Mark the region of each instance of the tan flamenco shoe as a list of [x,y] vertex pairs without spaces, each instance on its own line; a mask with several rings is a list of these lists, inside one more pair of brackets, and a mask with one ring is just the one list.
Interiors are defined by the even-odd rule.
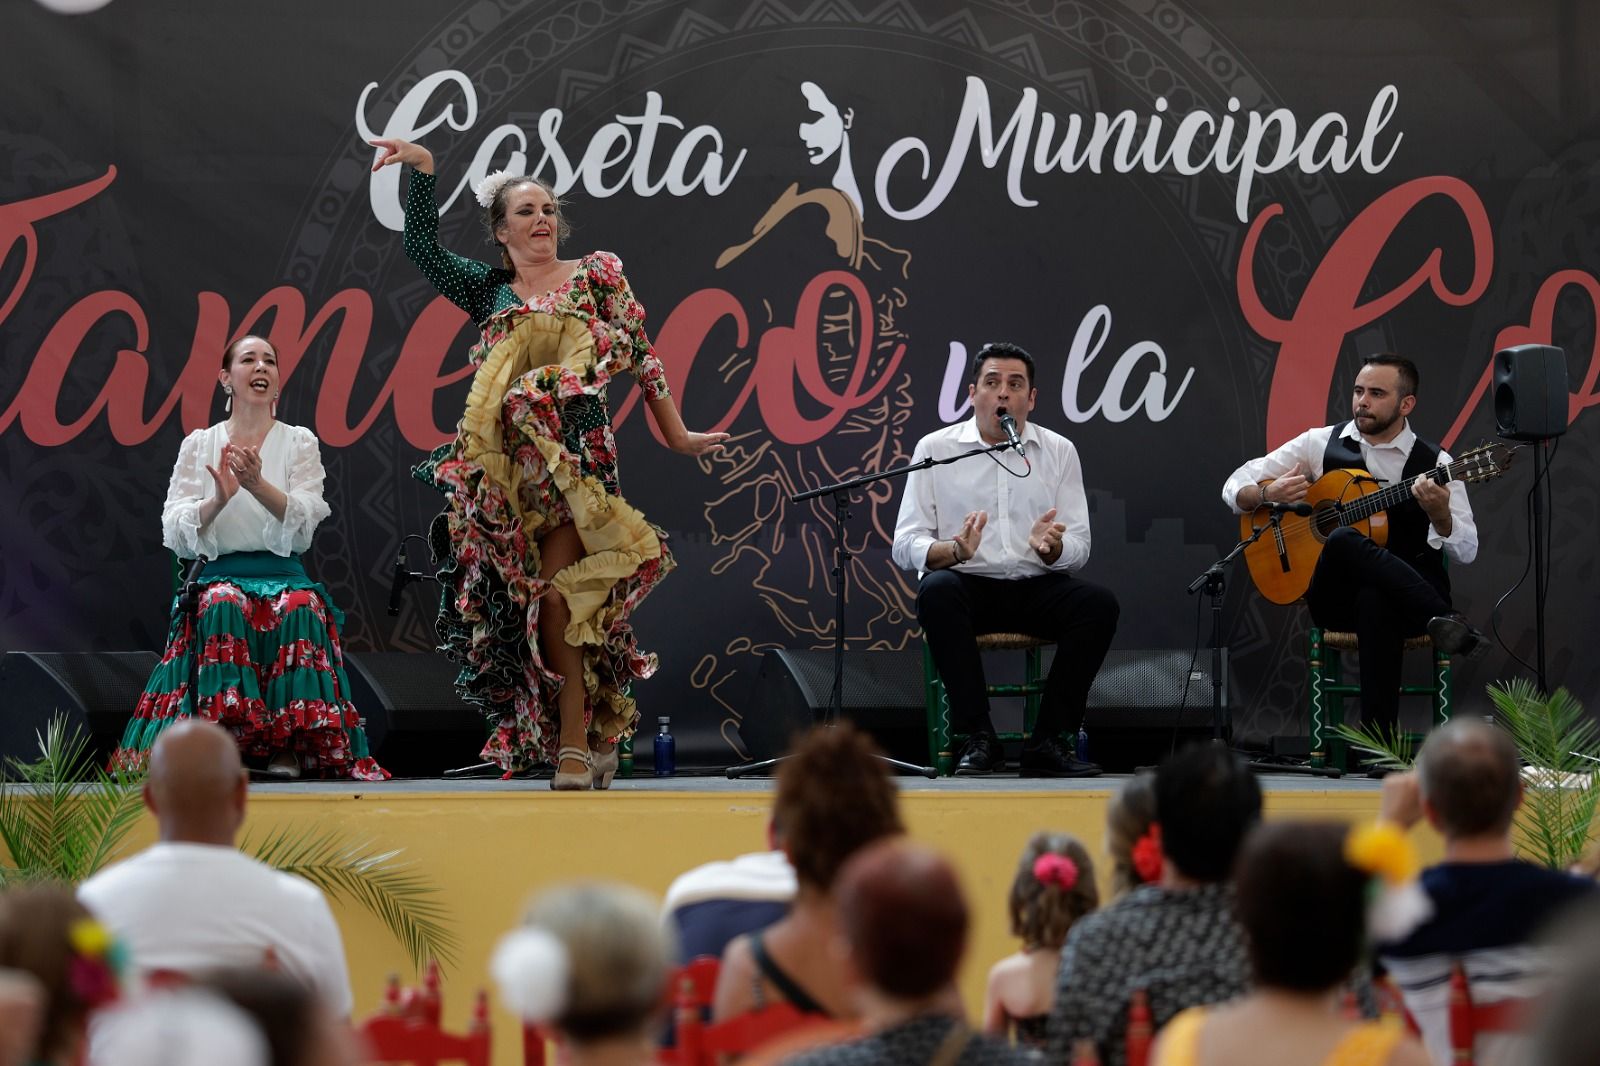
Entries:
[[593,788],[600,790],[608,790],[619,766],[619,744],[613,744],[612,751],[604,752],[592,750],[590,754],[594,777]]
[[[551,780],[551,790],[565,791],[588,790],[594,787],[595,774],[592,754],[587,748],[571,745],[563,745],[557,753],[557,769]],[[568,760],[581,762],[585,768],[580,772],[565,772],[560,769],[560,763]]]

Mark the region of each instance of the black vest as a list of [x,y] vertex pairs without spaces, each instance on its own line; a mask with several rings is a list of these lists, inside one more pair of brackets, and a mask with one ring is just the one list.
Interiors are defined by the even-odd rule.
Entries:
[[[1386,549],[1408,563],[1449,601],[1450,588],[1442,550],[1431,548],[1427,542],[1432,522],[1412,497],[1386,511],[1389,526]],[[1324,472],[1347,468],[1364,469],[1365,461],[1361,453],[1358,440],[1343,435],[1351,422],[1347,421],[1334,426],[1323,459]],[[1434,468],[1438,463],[1440,447],[1417,436],[1403,469],[1403,476],[1407,483]]]

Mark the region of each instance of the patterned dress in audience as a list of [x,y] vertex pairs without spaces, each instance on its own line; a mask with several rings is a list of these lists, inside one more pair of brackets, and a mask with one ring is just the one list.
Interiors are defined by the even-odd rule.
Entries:
[[962,1032],[954,1033],[959,1023],[953,1018],[941,1016],[921,1016],[860,1039],[810,1052],[787,1060],[787,1066],[927,1066],[937,1061],[940,1066],[1037,1066],[1040,1060],[1036,1053],[1021,1049],[961,1026]]
[[[493,730],[481,755],[509,772],[553,760],[560,740],[555,701],[564,681],[543,663],[537,639],[539,605],[547,586],[560,591],[572,612],[566,638],[583,649],[588,732],[606,742],[631,735],[638,715],[629,685],[654,673],[657,658],[638,649],[629,618],[641,600],[674,565],[664,533],[621,498],[606,386],[615,374],[631,372],[647,399],[668,396],[665,373],[644,329],[644,309],[633,296],[617,256],[599,251],[582,258],[568,283],[525,302],[510,288],[513,272],[452,254],[438,244],[434,175],[411,171],[405,219],[404,249],[436,289],[471,316],[483,339],[468,355],[477,369],[457,435],[416,468],[417,477],[445,493],[447,510],[435,520],[431,541],[442,564],[438,629],[446,652],[460,667],[457,689],[488,716]],[[562,523],[573,523],[583,543],[584,556],[546,581],[540,577],[539,537]]]
[[1188,1007],[1222,1002],[1246,993],[1251,982],[1243,932],[1235,917],[1232,885],[1216,884],[1180,890],[1144,884],[1103,910],[1087,915],[1074,925],[1063,948],[1055,1005],[1051,1017],[1047,1062],[1066,1062],[1075,1040],[1087,1037],[1097,1045],[1102,1066],[1125,1066],[1127,1013],[1133,991],[1145,991],[1157,1030]]

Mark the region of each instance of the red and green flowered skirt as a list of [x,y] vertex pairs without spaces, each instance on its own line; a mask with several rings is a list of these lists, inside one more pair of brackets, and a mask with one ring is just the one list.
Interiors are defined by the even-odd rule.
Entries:
[[[457,692],[487,715],[489,734],[481,756],[511,773],[553,760],[559,743],[558,695],[568,681],[550,669],[539,646],[541,600],[553,589],[563,596],[571,616],[564,639],[582,652],[586,732],[604,742],[631,736],[639,716],[631,684],[654,673],[658,659],[638,647],[631,623],[632,611],[675,565],[663,532],[627,503],[618,492],[615,449],[606,400],[607,371],[596,358],[592,336],[582,320],[515,308],[492,318],[473,357],[479,364],[456,439],[436,450],[414,473],[446,495],[447,509],[435,520],[431,538],[443,589],[437,623],[443,651],[459,665]],[[546,580],[541,577],[540,541],[548,531],[566,522],[576,527],[584,555]]]
[[370,755],[366,736],[351,700],[338,630],[344,619],[323,587],[309,579],[298,557],[285,558],[264,551],[229,554],[209,563],[203,571],[197,642],[191,632],[190,618],[175,604],[165,652],[150,678],[111,762],[114,767],[141,770],[157,737],[171,723],[191,713],[187,694],[195,645],[201,647],[198,712],[233,732],[245,758],[294,752],[307,775],[378,781],[390,776]]

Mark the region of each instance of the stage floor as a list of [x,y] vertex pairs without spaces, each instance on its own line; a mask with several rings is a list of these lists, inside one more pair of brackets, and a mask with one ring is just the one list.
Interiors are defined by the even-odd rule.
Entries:
[[[294,782],[252,784],[245,835],[255,839],[283,827],[316,827],[385,849],[400,847],[418,875],[437,885],[462,947],[446,974],[446,1021],[465,1026],[474,989],[487,984],[486,962],[498,938],[515,924],[528,897],[546,885],[577,879],[621,879],[660,896],[674,877],[694,865],[764,848],[772,785],[771,779],[687,775],[617,779],[609,792],[552,793],[545,780],[399,780],[378,784]],[[1004,776],[976,779],[897,777],[909,834],[946,852],[958,868],[974,914],[973,935],[961,976],[962,995],[976,1017],[989,964],[1018,948],[1007,927],[1006,898],[1022,845],[1034,830],[1047,828],[1074,833],[1101,859],[1105,805],[1127,776],[1109,775],[1100,778],[1052,781]],[[1350,821],[1372,818],[1378,809],[1379,782],[1362,777],[1327,779],[1272,774],[1261,777],[1267,817],[1326,818]],[[377,1009],[388,972],[411,976],[409,962],[378,921],[349,904],[334,905],[342,929],[360,1016]],[[495,1008],[495,1066],[512,1066],[520,1061],[512,1016]],[[127,843],[130,852],[152,841],[155,827],[147,815]],[[1438,858],[1439,840],[1420,830],[1417,841],[1426,859]]]
[[[500,795],[550,791],[547,778],[531,778],[503,781],[488,777],[471,779],[409,778],[374,784],[327,781],[252,781],[252,795],[358,795],[481,792]],[[1065,793],[1115,791],[1131,774],[1106,774],[1096,778],[1060,779],[1020,778],[1015,773],[976,778],[947,777],[931,779],[910,775],[896,777],[896,785],[905,793]],[[611,793],[716,793],[720,794],[769,793],[774,787],[773,777],[760,775],[731,780],[718,771],[659,778],[648,775],[614,779]],[[1257,775],[1264,792],[1298,792],[1377,793],[1381,782],[1359,775],[1337,778],[1268,772]]]

